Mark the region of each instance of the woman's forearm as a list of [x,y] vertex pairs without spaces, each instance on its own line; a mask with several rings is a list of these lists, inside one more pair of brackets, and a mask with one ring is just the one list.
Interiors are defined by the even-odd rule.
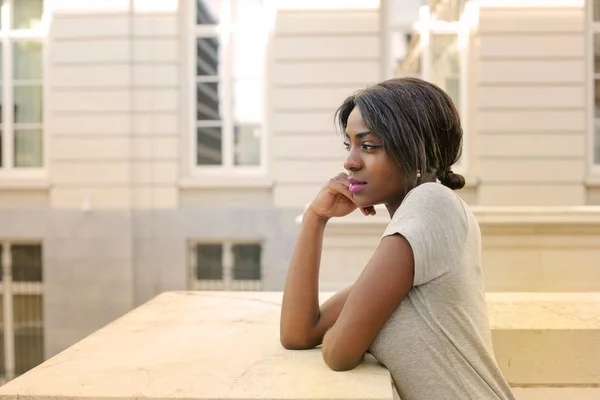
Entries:
[[309,348],[318,345],[320,341],[316,328],[320,314],[318,292],[319,270],[326,219],[322,219],[307,211],[304,216],[300,231],[291,262],[286,283],[284,290],[280,326],[280,336],[281,342],[284,347],[292,349]]

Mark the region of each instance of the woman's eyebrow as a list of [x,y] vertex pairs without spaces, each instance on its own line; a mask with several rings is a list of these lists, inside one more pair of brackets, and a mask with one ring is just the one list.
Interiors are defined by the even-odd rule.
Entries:
[[[373,133],[369,131],[365,131],[363,132],[357,133],[354,137],[355,140],[358,140],[370,135],[374,134]],[[350,137],[351,136],[347,133],[345,133],[345,137],[349,139]]]

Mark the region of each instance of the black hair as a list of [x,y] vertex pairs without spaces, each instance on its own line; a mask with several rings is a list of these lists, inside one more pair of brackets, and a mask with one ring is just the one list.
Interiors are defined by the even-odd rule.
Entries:
[[418,170],[422,173],[435,173],[442,184],[454,190],[464,188],[465,180],[462,175],[454,173],[451,168],[460,158],[462,150],[462,129],[459,114],[449,95],[436,85],[418,78],[406,77],[387,80],[361,90],[346,99],[336,112],[336,121],[345,132],[350,113],[357,106],[360,110],[364,121],[369,130],[381,139],[386,150],[398,163],[406,174],[416,177]]

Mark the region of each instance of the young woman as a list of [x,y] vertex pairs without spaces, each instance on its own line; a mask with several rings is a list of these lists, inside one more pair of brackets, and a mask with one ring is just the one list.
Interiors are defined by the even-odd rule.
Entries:
[[[335,115],[344,133],[348,154],[344,164],[346,172],[333,178],[322,188],[306,211],[291,263],[283,297],[280,332],[282,345],[288,349],[309,349],[321,345],[324,361],[332,370],[343,371],[357,367],[367,350],[389,369],[401,400],[437,399],[515,399],[495,360],[486,310],[480,254],[481,236],[477,220],[454,190],[464,187],[465,179],[450,168],[461,157],[462,131],[458,113],[449,96],[435,85],[416,78],[402,78],[385,81],[363,90],[345,100]],[[320,306],[318,302],[318,277],[324,230],[330,218],[346,216],[358,208],[366,216],[375,214],[374,205],[384,204],[391,219],[374,254],[354,284],[338,293]]]

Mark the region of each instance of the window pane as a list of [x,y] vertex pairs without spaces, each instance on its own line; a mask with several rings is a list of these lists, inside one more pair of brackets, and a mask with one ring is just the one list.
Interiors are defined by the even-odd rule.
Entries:
[[196,118],[200,121],[207,120],[215,121],[221,119],[220,104],[220,96],[219,83],[215,82],[202,82],[197,84],[196,98],[197,112]]
[[11,248],[13,281],[18,282],[42,282],[42,247],[39,245],[13,245]]
[[236,244],[232,246],[232,251],[234,260],[233,273],[233,278],[236,280],[261,280],[261,245],[257,244]]
[[600,21],[600,0],[593,0],[594,14],[594,20],[596,21]]
[[15,112],[15,123],[42,123],[42,86],[15,86],[14,90]]
[[13,43],[14,61],[14,79],[40,79],[43,77],[42,66],[42,46],[40,42],[32,41],[21,41]]
[[264,72],[266,56],[267,39],[267,35],[263,34],[260,30],[256,30],[230,35],[230,42],[232,49],[232,58],[233,74],[235,78],[257,78],[262,76]]
[[259,123],[262,121],[263,107],[263,83],[261,79],[247,79],[243,80],[239,80],[234,83],[233,105],[234,117],[235,121],[239,123]]
[[222,136],[220,127],[197,127],[197,165],[222,165]]
[[14,320],[15,358],[15,370],[16,374],[21,375],[44,361],[43,340],[43,303],[41,295],[32,294],[30,295],[15,295],[13,305]]
[[256,166],[260,165],[260,139],[262,131],[259,125],[236,125],[234,132],[234,152],[235,150],[234,159],[235,165],[240,166]]
[[197,8],[197,24],[204,25],[216,24],[220,21],[222,0],[196,0]]
[[41,167],[43,164],[43,138],[42,131],[38,129],[38,130],[15,130],[14,147],[14,158],[16,167]]
[[219,40],[214,37],[201,38],[197,38],[196,45],[196,52],[197,76],[214,76],[218,75],[219,57]]
[[196,271],[196,279],[201,280],[223,280],[223,248],[222,244],[198,244],[196,247],[197,262]]
[[595,126],[594,149],[594,161],[596,164],[600,164],[600,80],[596,78],[595,83],[595,107],[594,111],[595,121]]
[[43,0],[18,0],[13,2],[13,6],[14,10],[13,15],[13,29],[29,29],[37,27],[42,19],[44,4]]
[[0,384],[4,384],[4,378],[6,377],[6,373],[4,345],[4,335],[5,337],[3,322],[3,314],[4,310],[3,305],[3,296],[0,296]]
[[595,73],[600,73],[600,34],[595,34],[594,37],[594,69]]

